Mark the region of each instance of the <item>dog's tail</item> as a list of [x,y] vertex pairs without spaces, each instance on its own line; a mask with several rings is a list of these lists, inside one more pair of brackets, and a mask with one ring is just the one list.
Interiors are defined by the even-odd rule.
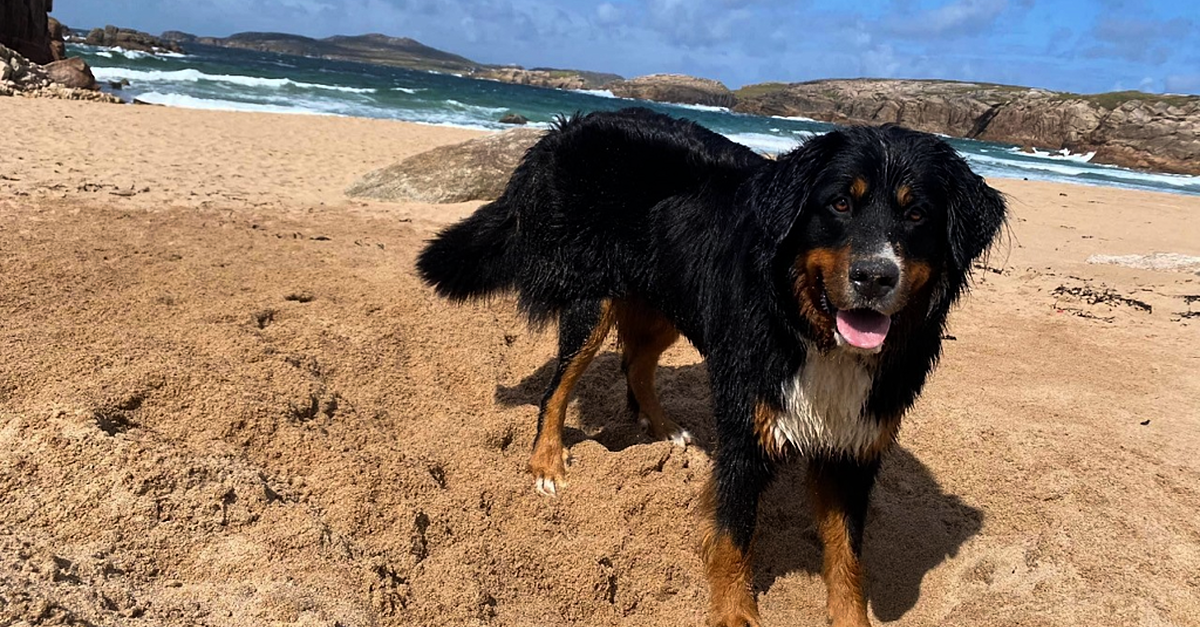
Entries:
[[419,255],[416,266],[421,278],[435,289],[438,295],[454,301],[482,298],[497,292],[514,287],[517,272],[510,259],[516,236],[516,216],[502,198],[481,208],[467,218],[441,231]]

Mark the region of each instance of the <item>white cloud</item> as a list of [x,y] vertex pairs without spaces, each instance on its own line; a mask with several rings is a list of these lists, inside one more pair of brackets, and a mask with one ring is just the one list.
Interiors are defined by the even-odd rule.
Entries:
[[595,13],[598,23],[607,25],[615,24],[621,21],[622,17],[622,13],[621,9],[609,2],[603,2],[596,7]]
[[939,7],[912,15],[898,15],[885,19],[882,25],[883,29],[892,34],[905,37],[921,38],[970,35],[990,28],[993,24],[1008,7],[1008,0],[959,0]]

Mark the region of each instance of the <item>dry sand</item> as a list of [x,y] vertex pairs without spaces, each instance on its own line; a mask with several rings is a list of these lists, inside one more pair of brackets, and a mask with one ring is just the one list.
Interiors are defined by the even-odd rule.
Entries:
[[[208,112],[0,98],[7,131],[0,146],[0,625],[699,625],[708,592],[697,553],[697,502],[713,442],[704,367],[685,344],[669,351],[659,381],[666,409],[700,440],[687,450],[645,440],[625,413],[623,385],[611,344],[583,381],[567,420],[573,457],[570,488],[556,502],[535,495],[524,467],[555,338],[526,330],[507,300],[456,309],[438,301],[414,278],[413,256],[433,230],[476,207],[350,202],[341,189],[369,170],[474,133],[384,121]],[[915,625],[1200,625],[1200,316],[1198,275],[1086,264],[1092,254],[1200,253],[1200,198],[997,179],[1012,201],[1012,228],[952,321],[943,363],[908,419],[874,496],[865,544],[872,615],[880,623]],[[756,588],[767,625],[824,625],[818,547],[799,472],[789,471],[772,489],[762,509]]]

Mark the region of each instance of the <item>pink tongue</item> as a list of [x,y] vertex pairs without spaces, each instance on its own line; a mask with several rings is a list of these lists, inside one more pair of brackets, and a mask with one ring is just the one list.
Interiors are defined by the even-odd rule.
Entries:
[[839,310],[836,314],[836,322],[838,331],[847,342],[856,347],[864,349],[873,349],[879,347],[884,341],[890,327],[890,317],[880,313],[868,310]]

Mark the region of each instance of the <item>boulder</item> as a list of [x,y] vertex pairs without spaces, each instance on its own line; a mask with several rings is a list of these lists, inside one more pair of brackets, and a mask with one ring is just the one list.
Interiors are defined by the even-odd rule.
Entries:
[[528,119],[522,115],[514,113],[507,113],[498,120],[498,122],[503,124],[524,125],[528,123]]
[[717,81],[676,74],[657,74],[610,82],[603,87],[619,97],[683,104],[689,104],[722,107],[733,107],[736,103],[736,97],[725,85]]
[[501,195],[510,177],[527,150],[542,137],[543,132],[535,129],[518,128],[456,144],[437,148],[408,158],[394,165],[368,173],[345,191],[349,196],[391,201],[410,201],[436,203],[454,203],[496,199]]
[[44,66],[45,73],[54,83],[68,87],[80,89],[96,89],[95,77],[83,59],[79,57],[72,58],[54,62]]
[[66,59],[66,48],[64,35],[67,30],[57,19],[50,17],[48,21],[49,42],[51,53],[53,60],[57,61]]

